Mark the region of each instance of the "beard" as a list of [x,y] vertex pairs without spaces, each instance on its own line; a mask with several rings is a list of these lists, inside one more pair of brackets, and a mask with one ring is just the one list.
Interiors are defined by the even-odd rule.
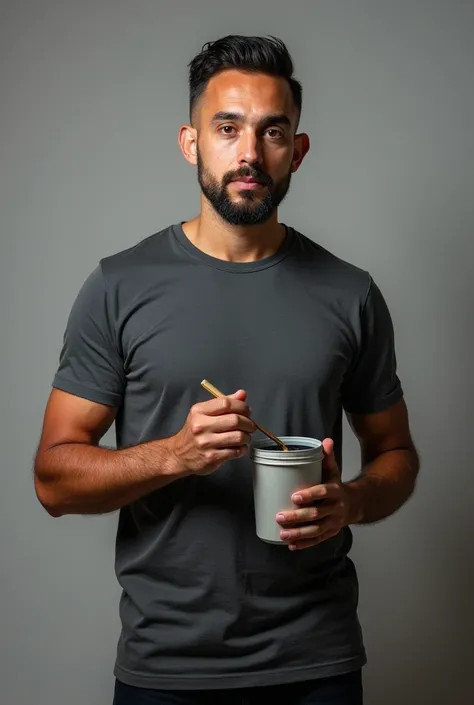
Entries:
[[[248,226],[261,224],[267,221],[288,193],[291,180],[291,171],[287,176],[276,183],[257,166],[245,166],[233,172],[226,172],[220,182],[205,168],[198,148],[197,155],[197,171],[198,179],[202,192],[219,216],[228,223],[232,225]],[[234,202],[228,194],[227,186],[238,177],[249,177],[254,178],[264,184],[264,195],[258,194],[253,190],[247,189],[240,190],[240,202]]]

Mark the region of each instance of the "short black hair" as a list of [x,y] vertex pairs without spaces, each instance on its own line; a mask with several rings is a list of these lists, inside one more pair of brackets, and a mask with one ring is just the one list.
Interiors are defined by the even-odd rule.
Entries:
[[189,64],[189,112],[191,120],[195,103],[204,91],[210,79],[218,73],[226,69],[238,69],[250,72],[258,72],[286,79],[289,83],[299,116],[302,108],[302,84],[293,76],[294,68],[293,61],[286,46],[283,41],[273,36],[264,37],[256,36],[229,35],[214,41],[205,43],[200,51]]

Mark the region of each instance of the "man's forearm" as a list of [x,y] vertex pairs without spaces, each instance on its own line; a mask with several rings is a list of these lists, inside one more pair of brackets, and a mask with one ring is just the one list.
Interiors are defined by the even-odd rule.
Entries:
[[419,467],[419,461],[415,449],[398,449],[385,452],[366,465],[360,476],[344,484],[347,494],[349,511],[348,524],[362,524],[376,522],[389,516],[398,510],[409,498],[414,490]]
[[41,502],[52,516],[60,516],[66,514],[101,514],[114,511],[186,475],[185,471],[180,468],[166,440],[156,441],[121,450],[112,450],[85,444],[73,443],[63,443],[43,451],[38,457],[35,469],[36,491]]

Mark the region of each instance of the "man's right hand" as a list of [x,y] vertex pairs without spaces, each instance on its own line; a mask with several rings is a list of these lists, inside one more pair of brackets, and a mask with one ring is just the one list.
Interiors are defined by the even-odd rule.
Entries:
[[170,444],[170,449],[177,459],[180,468],[184,471],[193,474],[204,475],[213,474],[225,461],[242,457],[247,451],[251,438],[251,434],[257,429],[249,417],[250,410],[246,402],[246,391],[240,390],[231,395],[196,404],[191,408],[183,428],[174,436],[168,439]]

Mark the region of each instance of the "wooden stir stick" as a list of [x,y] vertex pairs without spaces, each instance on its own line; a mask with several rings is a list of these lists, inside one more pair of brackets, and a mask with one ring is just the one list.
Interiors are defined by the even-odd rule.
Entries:
[[[258,429],[277,444],[279,445],[284,452],[288,451],[288,447],[277,437],[275,436],[269,431],[263,427],[258,424],[252,419],[253,422],[257,429]],[[205,389],[216,398],[222,397],[226,396],[222,392],[217,389],[214,385],[205,379],[201,381],[201,386]]]

